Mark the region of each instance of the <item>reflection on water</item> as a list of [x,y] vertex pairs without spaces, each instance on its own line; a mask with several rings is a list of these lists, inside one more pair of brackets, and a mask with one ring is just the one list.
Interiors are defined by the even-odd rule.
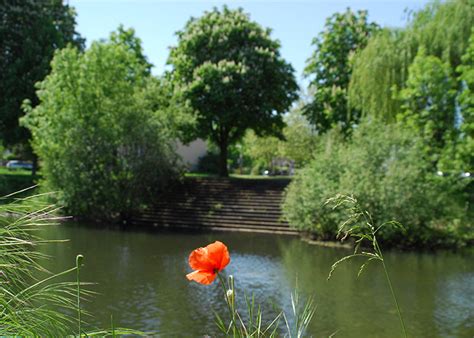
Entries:
[[[337,331],[337,337],[397,337],[400,332],[399,323],[381,267],[374,262],[360,278],[356,278],[359,265],[357,261],[340,266],[330,281],[326,280],[330,267],[334,261],[347,254],[346,250],[312,246],[291,237],[237,233],[201,233],[121,231],[66,224],[47,228],[43,236],[49,239],[71,239],[67,243],[47,245],[41,249],[54,258],[45,264],[53,271],[60,271],[72,266],[78,253],[85,254],[82,280],[97,282],[93,289],[100,294],[83,306],[95,315],[87,321],[98,326],[109,327],[111,314],[116,325],[169,335],[216,335],[213,311],[224,313],[224,301],[218,285],[205,286],[188,282],[184,275],[190,271],[186,259],[193,249],[216,240],[222,240],[230,248],[231,262],[224,272],[235,275],[238,296],[243,300],[243,290],[254,293],[257,301],[264,304],[267,321],[276,314],[273,304],[290,312],[290,293],[296,283],[303,294],[314,294],[319,305],[308,334],[327,336]],[[423,254],[390,252],[385,255],[411,337],[474,337],[474,256],[448,253]]]

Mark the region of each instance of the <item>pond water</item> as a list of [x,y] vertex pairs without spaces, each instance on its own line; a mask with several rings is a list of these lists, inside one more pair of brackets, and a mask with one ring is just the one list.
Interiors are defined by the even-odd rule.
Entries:
[[[401,337],[399,322],[381,266],[377,263],[369,265],[363,276],[356,278],[360,261],[342,265],[330,281],[326,280],[332,263],[351,252],[345,249],[314,246],[292,237],[272,235],[220,232],[202,233],[126,231],[72,224],[63,224],[47,228],[42,235],[49,239],[70,239],[65,243],[48,244],[40,249],[53,257],[45,265],[56,273],[74,265],[76,254],[81,253],[86,257],[81,280],[99,283],[91,287],[98,295],[83,305],[92,315],[87,322],[103,328],[109,327],[112,314],[115,325],[158,333],[164,336],[190,336],[219,335],[214,323],[214,311],[225,313],[225,307],[221,291],[217,283],[209,286],[188,282],[184,275],[190,271],[187,262],[188,255],[193,249],[218,240],[226,243],[230,250],[231,262],[224,272],[235,277],[238,298],[243,311],[243,291],[255,294],[256,300],[262,304],[266,320],[276,314],[275,305],[291,315],[290,293],[297,284],[303,296],[315,295],[317,310],[307,335],[326,337],[336,332],[335,337]],[[406,322],[409,335],[413,337],[474,337],[474,255],[444,252],[430,253],[412,253],[386,252],[385,257]]]

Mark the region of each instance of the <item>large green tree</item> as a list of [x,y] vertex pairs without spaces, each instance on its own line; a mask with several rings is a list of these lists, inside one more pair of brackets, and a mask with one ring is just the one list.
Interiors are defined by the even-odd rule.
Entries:
[[407,54],[406,50],[402,48],[405,37],[405,31],[398,29],[384,29],[371,38],[364,49],[355,54],[353,61],[353,71],[348,90],[349,104],[352,108],[358,110],[364,115],[370,115],[383,118],[387,121],[395,121],[396,114],[399,112],[401,104],[398,98],[398,91],[403,87],[408,75],[408,68],[412,60]]
[[113,34],[112,41],[96,42],[83,53],[70,46],[56,53],[52,63],[52,72],[39,84],[37,92],[40,102],[36,107],[27,109],[29,113],[23,118],[24,124],[32,131],[32,144],[41,161],[43,178],[47,187],[58,192],[58,197],[71,214],[97,218],[128,217],[132,211],[151,198],[171,179],[176,175],[179,168],[173,148],[174,134],[169,131],[167,119],[160,116],[155,98],[157,81],[146,75],[147,64],[126,44],[113,40]]
[[150,63],[144,53],[141,40],[135,33],[135,29],[131,28],[126,29],[123,25],[119,25],[118,29],[110,34],[110,42],[114,44],[119,45],[126,47],[129,51],[133,52],[137,58],[144,67],[144,71],[145,75],[150,75],[153,64]]
[[[408,69],[413,62],[420,49],[424,48],[426,55],[432,55],[449,64],[453,75],[458,76],[457,68],[461,62],[461,58],[467,48],[471,29],[474,25],[474,7],[471,0],[454,0],[445,2],[433,1],[422,9],[412,14],[406,26],[401,29],[386,29],[371,38],[366,48],[355,54],[353,62],[353,71],[349,88],[349,100],[350,106],[361,111],[365,115],[375,115],[383,117],[387,121],[394,121],[402,104],[399,93],[406,85],[408,78]],[[455,85],[460,89],[460,82]]]
[[327,19],[324,30],[311,42],[315,48],[313,55],[309,58],[304,72],[311,80],[310,85],[314,93],[312,100],[304,108],[304,113],[317,128],[319,132],[324,132],[338,124],[342,130],[347,131],[360,119],[358,110],[349,108],[347,102],[347,92],[352,70],[351,63],[351,57],[357,51],[365,47],[370,36],[379,29],[377,24],[368,22],[367,11],[359,11],[355,13],[348,8],[345,13],[336,13]]
[[279,55],[280,43],[270,37],[270,30],[262,28],[259,24],[250,20],[249,16],[242,9],[232,10],[225,7],[221,10],[217,9],[207,12],[199,18],[191,18],[182,31],[178,32],[178,44],[171,49],[169,62],[173,67],[172,76],[175,86],[175,94],[188,103],[196,113],[196,136],[209,138],[220,148],[220,175],[228,176],[227,163],[228,147],[243,137],[247,129],[253,129],[257,135],[280,134],[284,124],[282,116],[297,97],[297,86],[293,73],[293,68]]
[[449,64],[443,62],[438,58],[432,55],[427,56],[424,48],[421,48],[418,53],[409,69],[409,73],[405,88],[400,93],[400,98],[402,103],[401,112],[397,115],[397,119],[404,123],[423,139],[425,142],[427,153],[433,163],[437,163],[444,147],[454,137],[455,125],[455,83],[450,70]]
[[59,0],[45,0],[41,1],[29,0],[3,0],[0,5],[0,140],[7,146],[19,146],[24,149],[27,145],[30,135],[27,129],[19,126],[18,120],[23,114],[21,103],[28,98],[34,105],[38,103],[34,85],[37,81],[43,80],[50,70],[50,63],[56,50],[64,47],[69,43],[81,49],[84,41],[75,30],[75,13],[73,8]]
[[458,165],[462,170],[473,173],[474,171],[474,28],[473,28],[468,47],[465,54],[462,58],[462,62],[457,71],[460,73],[460,80],[462,84],[462,91],[459,97],[460,113],[461,117],[460,132],[458,143],[457,158]]

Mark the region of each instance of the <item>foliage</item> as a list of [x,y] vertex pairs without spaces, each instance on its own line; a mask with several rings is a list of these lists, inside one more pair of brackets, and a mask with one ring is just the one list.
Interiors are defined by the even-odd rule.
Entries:
[[0,139],[6,145],[11,146],[21,142],[26,147],[30,135],[26,128],[19,127],[18,118],[23,115],[21,104],[24,99],[29,99],[33,105],[37,104],[38,100],[35,94],[34,84],[44,78],[50,72],[50,62],[53,57],[54,51],[64,47],[70,43],[80,48],[83,46],[84,41],[75,30],[75,10],[61,0],[33,1],[34,0],[16,1],[2,1],[0,8],[0,75],[0,135]]
[[[28,210],[32,203],[25,205],[16,201],[8,204],[0,204],[0,239],[2,275],[4,282],[0,283],[0,291],[2,295],[0,319],[2,336],[25,335],[29,336],[38,335],[43,336],[64,335],[68,334],[68,327],[75,323],[73,318],[55,309],[63,309],[76,310],[74,294],[76,284],[67,282],[46,283],[60,275],[54,275],[40,281],[36,279],[39,273],[45,274],[45,270],[37,262],[45,257],[40,253],[31,249],[35,246],[39,245],[43,242],[34,235],[34,230],[51,222],[54,218],[54,206],[48,205],[42,205],[34,211]],[[63,273],[68,274],[74,272],[76,267]]]
[[301,168],[311,160],[313,149],[316,143],[317,136],[307,119],[302,113],[301,107],[296,107],[286,115],[284,120],[286,125],[283,129],[283,140],[273,136],[259,137],[252,131],[247,132],[242,142],[243,153],[251,160],[253,168],[258,168],[267,169],[272,167],[272,160],[278,158],[284,158],[290,160],[295,161],[295,166]]
[[301,230],[310,232],[323,239],[333,239],[344,216],[337,212],[328,213],[323,203],[329,198],[339,193],[355,196],[364,210],[371,210],[374,221],[379,224],[395,219],[406,226],[406,234],[396,229],[388,228],[381,230],[379,237],[389,245],[408,246],[425,246],[429,247],[454,244],[461,228],[455,228],[449,224],[458,222],[469,228],[470,221],[467,212],[469,204],[463,192],[464,183],[456,177],[438,177],[431,171],[431,164],[424,155],[423,142],[409,131],[396,124],[386,125],[375,120],[365,120],[354,132],[352,139],[345,142],[341,140],[340,133],[334,130],[321,140],[310,164],[298,173],[288,188],[283,207],[286,217],[292,225]]
[[123,25],[119,25],[116,32],[112,32],[110,35],[110,43],[120,46],[125,46],[130,52],[134,53],[139,62],[144,66],[144,75],[151,75],[151,69],[153,65],[149,62],[146,56],[144,55],[142,46],[141,39],[136,36],[134,28],[125,29]]
[[454,82],[451,75],[449,65],[444,63],[435,56],[426,56],[424,48],[420,48],[418,54],[409,68],[409,73],[405,88],[400,92],[400,96],[402,104],[400,114],[398,114],[397,119],[407,125],[415,134],[421,136],[425,141],[428,155],[431,161],[436,164],[445,145],[454,137],[455,127],[455,92]]
[[384,119],[391,122],[395,121],[395,116],[399,112],[401,104],[397,97],[399,89],[403,87],[408,75],[408,66],[410,61],[404,49],[400,47],[404,42],[406,32],[399,30],[384,29],[369,40],[367,46],[353,57],[353,70],[348,91],[349,101],[349,105],[362,112],[363,115],[369,115]]
[[425,50],[427,56],[435,56],[450,66],[450,73],[457,77],[456,70],[467,47],[471,29],[474,25],[474,10],[470,0],[454,0],[445,2],[433,1],[420,11],[413,13],[406,27],[400,30],[386,29],[375,35],[370,39],[366,48],[357,53],[354,57],[354,63],[353,72],[349,86],[349,101],[351,106],[361,111],[364,115],[379,116],[388,121],[394,121],[401,105],[398,94],[399,90],[403,89],[408,78],[408,69],[421,48]]
[[315,126],[320,133],[325,132],[335,125],[339,125],[346,133],[359,119],[359,111],[348,107],[347,100],[347,92],[352,70],[351,61],[352,55],[357,51],[365,47],[370,36],[379,29],[377,24],[368,22],[367,11],[359,11],[355,13],[348,8],[345,13],[336,13],[327,19],[324,30],[312,43],[316,50],[308,60],[304,75],[312,77],[310,85],[314,88],[314,96],[312,101],[304,107],[304,113]]
[[292,314],[293,320],[291,325],[284,311],[280,311],[278,315],[269,323],[264,323],[263,316],[263,312],[260,305],[255,304],[255,298],[253,294],[249,298],[245,293],[244,298],[247,311],[247,318],[244,318],[237,309],[236,302],[236,290],[233,276],[229,275],[227,283],[222,276],[218,274],[220,285],[223,291],[229,316],[229,322],[227,325],[221,316],[216,313],[216,322],[217,326],[222,333],[227,336],[238,337],[279,337],[282,333],[278,331],[280,321],[282,317],[286,327],[285,337],[303,337],[308,327],[314,316],[316,309],[316,305],[313,297],[309,297],[304,304],[300,304],[300,295],[297,288],[291,295]]
[[[84,329],[90,327],[83,318],[90,315],[81,311],[81,301],[91,297],[94,293],[82,287],[89,285],[80,281],[80,270],[83,259],[82,255],[77,255],[75,267],[56,274],[53,274],[42,267],[40,262],[48,257],[34,248],[51,242],[37,236],[36,232],[42,228],[52,224],[58,220],[56,206],[47,203],[41,194],[20,199],[16,193],[0,198],[0,264],[2,268],[1,273],[0,293],[2,297],[0,304],[2,310],[0,314],[0,336],[62,336],[77,335],[93,336],[100,332],[102,336],[113,334],[144,334],[137,331],[119,328],[94,332],[88,332]],[[75,276],[76,281],[67,281],[68,277]]]
[[171,79],[171,74],[168,72],[158,78],[152,77],[148,79],[148,83],[146,89],[143,93],[143,97],[149,108],[159,116],[161,123],[165,124],[168,130],[174,138],[181,140],[182,143],[186,144],[194,140],[193,133],[196,127],[196,117],[191,108],[186,102],[182,102],[174,93],[174,85]]
[[243,140],[243,150],[246,156],[250,157],[252,164],[252,172],[259,173],[263,170],[271,170],[272,166],[272,159],[282,157],[281,148],[283,141],[273,136],[259,137],[252,131],[248,131]]
[[309,122],[307,118],[303,113],[301,104],[290,111],[285,117],[285,121],[286,125],[283,131],[284,140],[281,144],[281,156],[295,161],[295,166],[299,168],[302,167],[312,159],[312,152],[317,140],[317,136],[313,126]]
[[168,62],[173,66],[172,77],[175,84],[175,93],[183,102],[188,102],[197,115],[196,137],[208,138],[220,148],[220,175],[227,176],[227,158],[228,146],[241,139],[247,129],[253,129],[258,135],[271,134],[279,134],[284,125],[282,115],[296,98],[297,85],[294,78],[292,67],[282,59],[279,52],[280,46],[279,42],[270,38],[270,31],[253,22],[242,9],[232,10],[225,7],[220,11],[216,8],[197,19],[192,17],[187,23],[183,31],[178,32],[178,45],[172,48]]
[[412,59],[417,54],[417,46],[426,48],[427,55],[433,55],[438,57],[450,65],[454,69],[460,64],[462,56],[465,52],[474,22],[474,8],[471,0],[453,0],[448,2],[433,1],[417,12],[413,13],[413,16],[408,24],[408,33],[407,38],[415,45],[411,47]]
[[113,218],[119,215],[125,217],[149,199],[171,179],[175,177],[179,168],[170,140],[171,136],[166,120],[153,110],[155,102],[150,100],[149,90],[155,81],[145,76],[146,65],[128,46],[112,42],[95,42],[84,54],[71,46],[57,53],[52,61],[52,73],[38,86],[39,105],[33,109],[29,106],[24,122],[32,132],[33,138],[32,145],[42,161],[42,173],[48,188],[59,191],[59,198],[69,213],[94,218]]
[[458,68],[463,89],[459,97],[459,102],[462,121],[460,125],[460,136],[458,142],[457,156],[456,161],[461,170],[473,173],[474,171],[474,29],[473,29],[470,40],[470,45],[462,59],[462,63]]

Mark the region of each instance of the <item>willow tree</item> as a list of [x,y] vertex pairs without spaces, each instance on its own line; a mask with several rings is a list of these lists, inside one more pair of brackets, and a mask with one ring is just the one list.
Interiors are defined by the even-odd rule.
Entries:
[[183,30],[178,32],[178,45],[172,48],[168,62],[173,66],[172,75],[176,95],[188,103],[196,113],[197,126],[195,136],[208,138],[220,148],[219,172],[221,176],[228,176],[227,162],[228,147],[242,138],[247,129],[252,129],[258,135],[280,135],[284,124],[282,116],[297,97],[297,86],[293,73],[293,68],[280,55],[280,43],[270,37],[270,29],[265,29],[255,22],[251,21],[249,17],[242,9],[232,10],[225,7],[221,10],[215,8],[199,18],[191,18]]
[[349,108],[347,102],[347,92],[352,70],[350,59],[355,52],[365,47],[370,36],[379,29],[377,24],[368,22],[367,11],[359,11],[355,13],[348,8],[345,13],[336,13],[327,19],[324,30],[312,43],[315,48],[313,55],[309,58],[304,72],[311,80],[310,85],[314,93],[312,100],[302,110],[313,125],[315,125],[319,132],[324,132],[338,124],[344,131],[348,130],[360,119],[358,110]]
[[413,48],[419,46],[425,48],[427,55],[433,55],[450,64],[454,69],[459,65],[468,45],[469,38],[471,34],[471,30],[474,25],[474,3],[470,0],[452,0],[444,2],[438,1],[433,1],[419,11],[414,13],[412,18],[408,24],[408,33],[407,38],[414,42]]
[[385,29],[370,40],[365,48],[355,56],[353,63],[353,71],[348,92],[350,106],[364,114],[368,114],[394,121],[396,115],[399,111],[401,103],[398,99],[398,91],[403,87],[408,75],[408,66],[411,62],[411,58],[405,49],[400,47],[403,45],[405,33],[400,30]]
[[399,99],[399,93],[405,86],[408,75],[408,70],[420,48],[424,48],[427,55],[433,55],[449,65],[453,74],[458,75],[456,70],[467,47],[471,29],[474,25],[474,8],[471,0],[452,0],[454,1],[442,2],[434,1],[418,12],[413,13],[405,28],[398,30],[386,29],[370,39],[366,48],[355,55],[353,71],[349,88],[349,101],[351,107],[361,110],[363,114],[383,116],[386,120],[394,120],[402,103]]

